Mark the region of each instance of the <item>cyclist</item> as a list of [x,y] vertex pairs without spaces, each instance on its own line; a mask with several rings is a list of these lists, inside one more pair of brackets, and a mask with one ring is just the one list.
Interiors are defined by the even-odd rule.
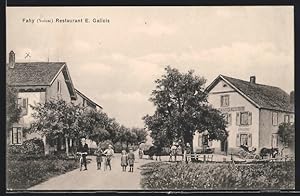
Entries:
[[87,163],[86,158],[88,151],[88,145],[86,143],[86,138],[82,137],[84,138],[81,138],[81,144],[80,144],[78,149],[77,152],[78,153],[82,154],[83,161],[82,164],[84,164],[85,168],[84,170],[87,170]]

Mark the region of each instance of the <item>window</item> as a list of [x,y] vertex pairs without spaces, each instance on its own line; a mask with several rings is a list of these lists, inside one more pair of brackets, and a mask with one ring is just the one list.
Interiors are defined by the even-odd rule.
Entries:
[[229,105],[229,95],[222,95],[221,98],[221,107],[228,107]]
[[284,115],[284,121],[285,123],[289,123],[290,121],[290,116],[288,115]]
[[208,135],[203,135],[202,140],[202,144],[207,146],[209,142],[208,137]]
[[237,141],[236,139],[237,143],[236,141],[237,147],[238,147],[242,145],[250,147],[252,146],[252,134],[250,133],[238,133],[237,136]]
[[198,147],[202,147],[202,135],[199,135],[198,138]]
[[86,101],[87,100],[83,99],[83,107],[87,106],[86,105]]
[[231,113],[224,113],[225,119],[225,121],[229,124],[227,125],[231,125],[232,120]]
[[18,107],[20,107],[22,111],[21,112],[22,115],[27,115],[28,111],[28,98],[18,98],[18,102],[17,100],[18,104],[17,102]]
[[236,117],[236,124],[239,125],[251,125],[252,123],[252,113],[250,112],[237,112]]
[[10,134],[11,138],[11,144],[22,144],[22,128],[20,127],[13,127],[11,130],[11,136]]
[[57,82],[57,93],[60,94],[61,94],[61,83],[59,79]]
[[246,134],[241,134],[240,137],[240,145],[248,146],[248,135]]
[[278,113],[276,112],[272,112],[272,125],[276,126],[277,124],[278,126]]
[[290,122],[294,122],[294,115],[290,115]]
[[242,125],[248,125],[249,124],[248,120],[249,122],[249,116],[248,112],[241,112],[241,116],[240,123]]

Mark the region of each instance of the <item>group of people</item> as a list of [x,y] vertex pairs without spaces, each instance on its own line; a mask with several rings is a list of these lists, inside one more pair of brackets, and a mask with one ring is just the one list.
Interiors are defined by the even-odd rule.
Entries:
[[[108,148],[103,151],[103,150],[100,145],[99,145],[96,151],[95,150],[97,170],[101,170],[102,163],[103,161],[103,167],[104,171],[108,169],[107,168],[108,166],[110,170],[112,169],[111,164],[111,160],[114,154],[113,146],[108,144]],[[126,171],[127,166],[129,166],[129,172],[133,172],[134,163],[135,159],[135,156],[132,148],[129,148],[129,152],[127,154],[126,150],[122,150],[121,157],[121,163],[122,171]],[[77,151],[78,152],[82,153],[82,157],[83,159],[82,163],[86,169],[83,170],[87,170],[87,162],[86,157],[89,149],[85,138],[82,138],[79,147]]]
[[[108,169],[107,168],[108,166],[111,171],[111,160],[114,154],[113,146],[108,144],[108,148],[103,151],[100,144],[95,152],[97,165],[97,170],[101,170],[102,163],[103,161],[103,167],[104,171]],[[170,148],[170,154],[169,161],[173,161],[173,156],[175,161],[177,161],[177,156],[181,157],[181,161],[185,161],[188,162],[187,158],[188,159],[187,155],[191,153],[191,147],[189,143],[186,144],[183,149],[179,143],[175,142],[173,142],[173,144]],[[125,151],[127,150],[122,150],[120,161],[120,163],[123,172],[126,172],[127,165],[128,167],[129,165],[129,170],[128,172],[133,172],[135,157],[135,155],[132,148],[129,148],[129,152]],[[81,138],[81,145],[79,145],[78,152],[82,153],[83,162],[82,163],[86,169],[83,170],[87,170],[87,163],[86,159],[87,153],[89,149],[85,138]],[[158,147],[156,147],[156,161],[158,157],[160,161],[161,160],[160,158],[162,149]],[[139,152],[139,158],[142,159],[143,155],[144,154],[142,149],[140,147]]]
[[187,157],[186,155],[191,153],[191,147],[189,143],[187,143],[184,149],[183,149],[179,143],[175,142],[173,142],[173,144],[170,148],[170,154],[169,161],[172,161],[174,156],[174,161],[177,161],[177,157],[181,157],[181,161],[184,161],[184,159],[187,163]]

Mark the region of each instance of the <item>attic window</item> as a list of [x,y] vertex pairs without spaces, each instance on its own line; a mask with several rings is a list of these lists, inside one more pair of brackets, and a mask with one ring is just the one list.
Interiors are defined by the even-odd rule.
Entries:
[[223,87],[227,87],[227,84],[223,84]]
[[57,93],[61,94],[61,83],[59,79],[57,82]]

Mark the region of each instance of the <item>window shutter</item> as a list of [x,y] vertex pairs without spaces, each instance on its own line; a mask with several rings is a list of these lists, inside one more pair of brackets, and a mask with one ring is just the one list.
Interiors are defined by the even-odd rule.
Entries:
[[251,147],[252,145],[252,134],[250,132],[248,135],[248,146]]
[[240,147],[240,136],[239,132],[236,136],[236,143],[237,147]]
[[10,144],[13,144],[13,128],[11,128],[10,133]]
[[232,117],[231,113],[228,113],[228,124],[231,125],[232,121]]
[[236,125],[240,125],[240,112],[237,112],[236,115]]
[[18,144],[22,144],[22,129],[21,128],[17,128],[17,132],[18,136],[17,135],[18,139]]
[[28,113],[28,98],[25,98],[25,102],[27,103],[25,105],[26,107],[25,106],[26,114]]
[[248,114],[248,124],[251,125],[252,125],[252,113],[250,111]]
[[220,96],[220,105],[222,108],[223,104],[223,96]]

